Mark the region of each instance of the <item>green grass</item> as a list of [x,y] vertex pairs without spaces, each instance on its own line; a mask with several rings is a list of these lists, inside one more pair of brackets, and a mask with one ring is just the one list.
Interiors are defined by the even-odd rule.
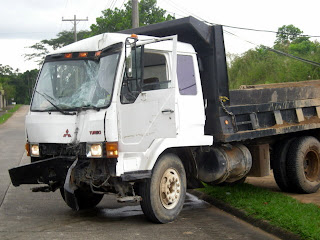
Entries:
[[292,198],[281,193],[274,192],[247,184],[238,184],[240,185],[229,187],[231,186],[222,186],[224,187],[217,186],[213,187],[208,185],[206,187],[199,190],[234,207],[245,211],[249,215],[255,218],[269,221],[272,225],[280,227],[298,235],[304,239],[316,239],[320,240],[320,207],[313,204],[304,204]]
[[4,115],[0,116],[0,124],[2,124],[8,120],[13,114],[16,111],[23,105],[19,104],[16,105],[11,109],[7,111]]

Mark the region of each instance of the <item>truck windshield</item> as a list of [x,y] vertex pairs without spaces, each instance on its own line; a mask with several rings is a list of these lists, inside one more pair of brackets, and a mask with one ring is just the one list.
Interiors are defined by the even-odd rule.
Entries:
[[32,111],[47,111],[76,110],[86,108],[100,109],[109,106],[119,57],[119,52],[107,55],[101,58],[99,62],[91,60],[78,60],[62,61],[46,62],[43,67],[35,90],[31,108]]

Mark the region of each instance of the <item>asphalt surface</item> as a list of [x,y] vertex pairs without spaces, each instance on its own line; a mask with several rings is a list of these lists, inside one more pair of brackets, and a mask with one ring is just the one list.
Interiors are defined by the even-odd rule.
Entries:
[[0,239],[102,239],[195,239],[199,240],[204,239],[277,239],[277,238],[239,219],[216,208],[192,195],[188,194],[183,210],[177,220],[168,224],[154,224],[147,221],[143,214],[139,205],[123,205],[116,202],[114,196],[106,195],[103,200],[95,209],[79,212],[75,212],[68,208],[62,199],[59,192],[49,193],[33,193],[29,190],[33,185],[26,185],[18,187],[13,187],[10,181],[7,169],[20,165],[29,163],[29,159],[24,153],[25,138],[24,133],[24,116],[27,111],[27,106],[23,106],[4,124],[0,126]]

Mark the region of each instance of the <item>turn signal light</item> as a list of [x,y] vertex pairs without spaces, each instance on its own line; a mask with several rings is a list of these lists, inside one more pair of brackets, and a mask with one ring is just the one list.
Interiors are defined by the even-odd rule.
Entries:
[[83,58],[88,56],[88,52],[81,52],[80,54],[79,52],[79,57]]
[[138,39],[138,38],[137,34],[131,34],[131,38],[135,38]]
[[30,144],[27,142],[25,145],[25,149],[27,153],[27,156],[30,156]]
[[64,57],[67,58],[72,58],[72,53],[68,53],[64,54]]
[[106,148],[107,158],[117,158],[118,156],[118,142],[107,142],[106,144]]
[[95,57],[99,57],[100,56],[102,51],[98,51],[95,53]]

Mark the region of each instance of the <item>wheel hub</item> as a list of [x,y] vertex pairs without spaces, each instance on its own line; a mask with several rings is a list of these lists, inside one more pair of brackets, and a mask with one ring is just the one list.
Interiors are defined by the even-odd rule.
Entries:
[[161,179],[160,186],[160,197],[162,205],[167,209],[172,209],[176,206],[179,201],[181,193],[181,182],[180,177],[178,173],[175,169],[169,168],[164,173]]
[[311,152],[308,152],[304,159],[304,163],[303,161],[304,167],[304,172],[307,179],[312,182],[314,181],[318,181],[320,177],[320,160],[318,156],[314,151],[309,151]]

